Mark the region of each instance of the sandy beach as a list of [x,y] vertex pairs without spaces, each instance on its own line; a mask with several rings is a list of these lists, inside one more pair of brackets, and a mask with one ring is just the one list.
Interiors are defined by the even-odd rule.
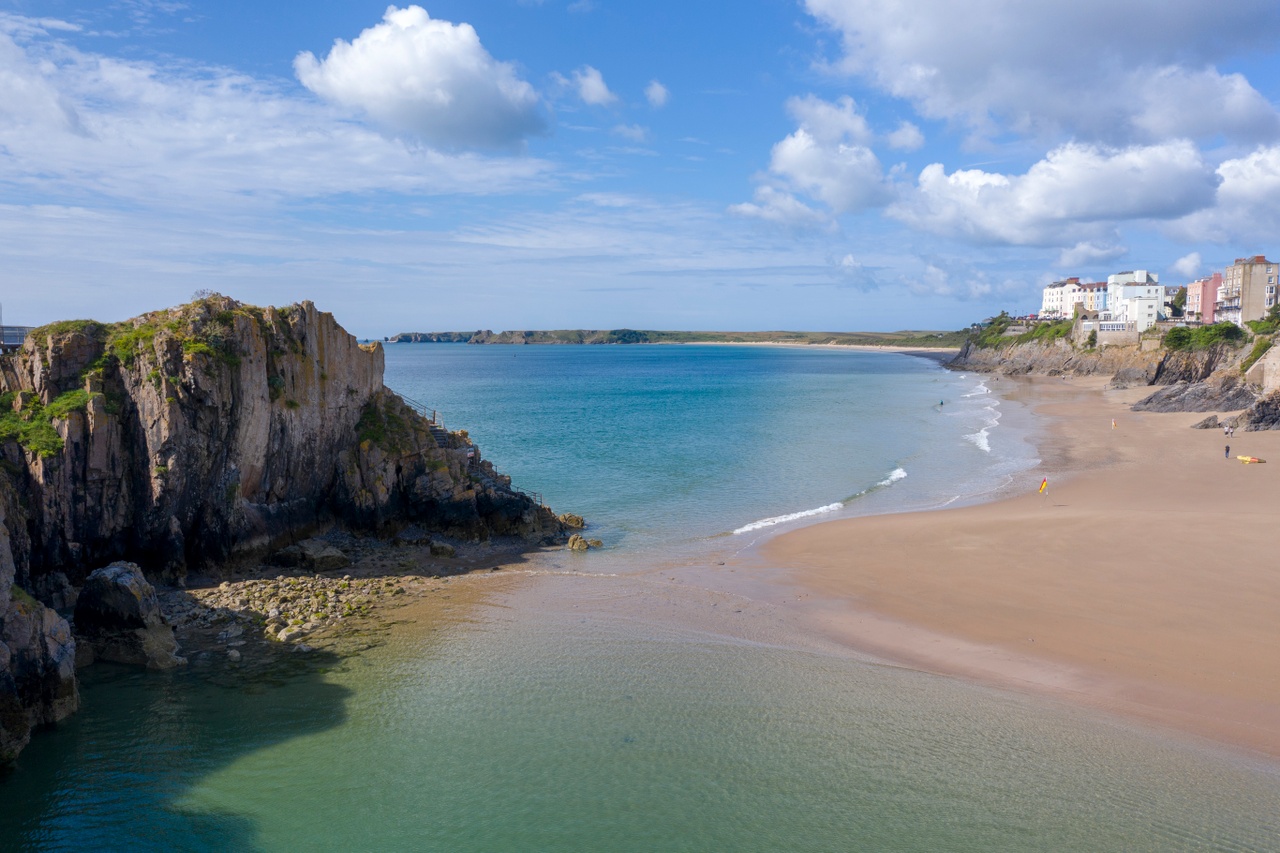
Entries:
[[[1280,432],[1238,433],[1228,441],[1220,429],[1190,430],[1205,414],[1134,414],[1128,405],[1151,390],[1103,391],[1105,379],[1002,378],[994,387],[1031,405],[1049,424],[1040,449],[1049,488],[974,507],[829,522],[787,533],[765,544],[761,555],[809,593],[808,614],[844,643],[905,665],[1004,686],[1044,692],[1234,746],[1280,758],[1280,567],[1276,559],[1273,510],[1280,481]],[[1271,464],[1240,464],[1237,454],[1267,458]]]

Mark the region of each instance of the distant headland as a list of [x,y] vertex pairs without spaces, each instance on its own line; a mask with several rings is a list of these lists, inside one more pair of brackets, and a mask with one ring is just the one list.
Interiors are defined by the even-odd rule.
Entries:
[[432,343],[574,345],[702,343],[774,343],[808,345],[874,346],[954,349],[963,345],[969,333],[964,331],[830,332],[757,331],[753,332],[667,331],[623,329],[605,330],[520,330],[497,332],[482,330],[471,332],[404,332],[385,338],[388,343]]

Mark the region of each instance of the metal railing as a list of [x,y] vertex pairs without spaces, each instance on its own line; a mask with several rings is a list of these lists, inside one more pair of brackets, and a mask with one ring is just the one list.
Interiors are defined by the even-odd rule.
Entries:
[[0,326],[0,347],[7,349],[17,348],[22,346],[27,336],[36,327],[16,326]]

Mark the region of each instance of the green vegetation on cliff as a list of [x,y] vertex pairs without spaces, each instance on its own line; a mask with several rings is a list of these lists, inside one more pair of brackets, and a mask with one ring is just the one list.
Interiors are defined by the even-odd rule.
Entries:
[[1194,351],[1205,350],[1217,344],[1224,343],[1237,347],[1244,343],[1245,331],[1229,321],[1215,324],[1196,328],[1178,327],[1169,330],[1164,336],[1163,344],[1166,349],[1177,351]]
[[1005,312],[989,319],[969,335],[969,339],[976,347],[985,348],[1015,344],[1038,343],[1047,344],[1060,339],[1064,339],[1072,332],[1073,320],[1064,320],[1034,323],[1023,331],[1013,334],[1014,328],[1021,325],[1021,321],[1016,320]]
[[63,448],[64,442],[53,425],[55,419],[67,419],[71,413],[86,410],[90,394],[81,388],[60,394],[47,406],[42,405],[38,399],[27,399],[19,410],[14,411],[15,391],[0,395],[0,442],[15,441],[23,447],[45,458],[57,455]]

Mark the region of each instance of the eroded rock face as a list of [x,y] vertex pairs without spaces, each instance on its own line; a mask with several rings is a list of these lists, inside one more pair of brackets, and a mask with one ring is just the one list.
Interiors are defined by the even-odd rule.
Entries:
[[[0,630],[5,631],[0,660],[0,727],[7,732],[55,720],[77,704],[74,676],[67,673],[76,648],[64,621],[36,602],[15,597],[20,586],[61,609],[76,605],[77,630],[93,631],[96,604],[75,592],[95,568],[121,560],[143,565],[152,577],[181,584],[190,566],[213,572],[232,562],[260,557],[333,525],[377,533],[414,525],[468,542],[507,534],[546,544],[563,540],[565,528],[549,509],[513,489],[463,433],[447,433],[383,386],[383,354],[380,344],[363,345],[310,302],[282,308],[257,308],[217,295],[111,326],[89,322],[56,323],[32,334],[18,353],[0,357],[0,393],[22,418],[47,424],[41,443],[0,442],[0,507],[9,517],[0,579]],[[112,659],[167,666],[177,656],[161,629],[121,601],[114,630],[144,631],[144,638],[98,639]],[[338,566],[340,552],[310,555],[315,566]],[[20,746],[26,735],[4,735],[0,743]]]
[[1242,381],[1239,371],[1233,368],[1227,368],[1214,374],[1204,381],[1181,381],[1162,388],[1132,406],[1133,411],[1172,412],[1191,412],[1232,411],[1249,407],[1256,401],[1256,394]]
[[154,589],[135,563],[118,562],[90,573],[79,595],[75,610],[75,630],[80,646],[80,663],[85,664],[100,660],[144,666],[151,669],[170,669],[187,663],[179,654],[173,628],[164,620]]
[[78,708],[79,699],[74,667],[76,648],[69,626],[65,620],[14,585],[15,569],[3,507],[0,502],[0,765],[12,761],[29,740],[32,729],[63,719]]

